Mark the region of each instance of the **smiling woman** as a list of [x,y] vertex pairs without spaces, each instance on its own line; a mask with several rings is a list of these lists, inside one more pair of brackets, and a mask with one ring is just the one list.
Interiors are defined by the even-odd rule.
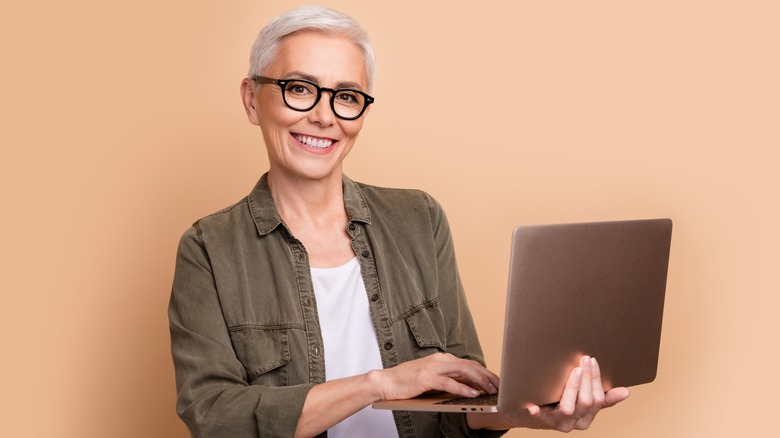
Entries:
[[181,237],[169,313],[178,396],[177,411],[194,436],[314,436],[327,432],[329,437],[498,436],[505,428],[521,426],[562,429],[587,428],[599,409],[628,397],[624,388],[601,393],[597,366],[588,359],[573,371],[567,389],[569,396],[558,408],[521,410],[489,416],[378,411],[369,407],[375,401],[409,398],[430,390],[447,391],[467,397],[496,392],[498,377],[486,368],[458,273],[449,226],[441,206],[425,192],[376,187],[352,181],[342,173],[343,161],[353,148],[372,105],[373,52],[362,28],[345,14],[317,6],[293,10],[272,21],[257,38],[249,74],[241,83],[241,95],[249,122],[260,127],[269,158],[269,168],[246,199],[198,221]]

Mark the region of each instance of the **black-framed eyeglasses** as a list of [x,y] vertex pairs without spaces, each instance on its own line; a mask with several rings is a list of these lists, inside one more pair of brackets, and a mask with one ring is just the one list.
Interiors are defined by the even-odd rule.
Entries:
[[320,101],[323,90],[331,93],[330,105],[335,115],[343,120],[354,120],[360,118],[368,106],[374,102],[373,97],[361,91],[353,89],[334,89],[321,87],[310,81],[303,79],[288,79],[284,80],[255,75],[251,79],[259,84],[276,84],[281,88],[284,102],[290,109],[303,112],[313,109]]

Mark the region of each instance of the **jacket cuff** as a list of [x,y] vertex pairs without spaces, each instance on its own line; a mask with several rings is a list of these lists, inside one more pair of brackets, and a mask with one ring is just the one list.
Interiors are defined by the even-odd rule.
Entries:
[[266,387],[262,393],[255,413],[257,421],[259,435],[265,437],[289,437],[294,436],[307,394],[314,384],[280,387]]

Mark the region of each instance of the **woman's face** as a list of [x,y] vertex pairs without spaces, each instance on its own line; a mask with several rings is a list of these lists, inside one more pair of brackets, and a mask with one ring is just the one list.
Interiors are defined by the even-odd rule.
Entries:
[[[341,177],[342,162],[351,149],[357,138],[369,109],[358,120],[344,120],[337,117],[330,108],[330,93],[323,92],[322,97],[314,108],[306,112],[295,111],[285,105],[280,86],[266,83],[258,88],[253,81],[245,78],[241,88],[245,106],[250,121],[261,127],[268,153],[271,171],[275,178],[322,180],[329,177]],[[343,37],[316,32],[301,32],[285,37],[280,44],[275,60],[262,72],[263,76],[275,79],[307,79],[322,87],[337,89],[342,88],[352,88],[367,92],[367,81],[363,55],[357,45]]]

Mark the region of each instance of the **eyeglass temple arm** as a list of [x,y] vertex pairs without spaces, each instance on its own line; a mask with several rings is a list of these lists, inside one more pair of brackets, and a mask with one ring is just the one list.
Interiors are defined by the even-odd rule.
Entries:
[[261,84],[269,84],[267,83],[274,84],[279,84],[280,81],[266,77],[258,75],[254,75],[250,78],[254,81]]

